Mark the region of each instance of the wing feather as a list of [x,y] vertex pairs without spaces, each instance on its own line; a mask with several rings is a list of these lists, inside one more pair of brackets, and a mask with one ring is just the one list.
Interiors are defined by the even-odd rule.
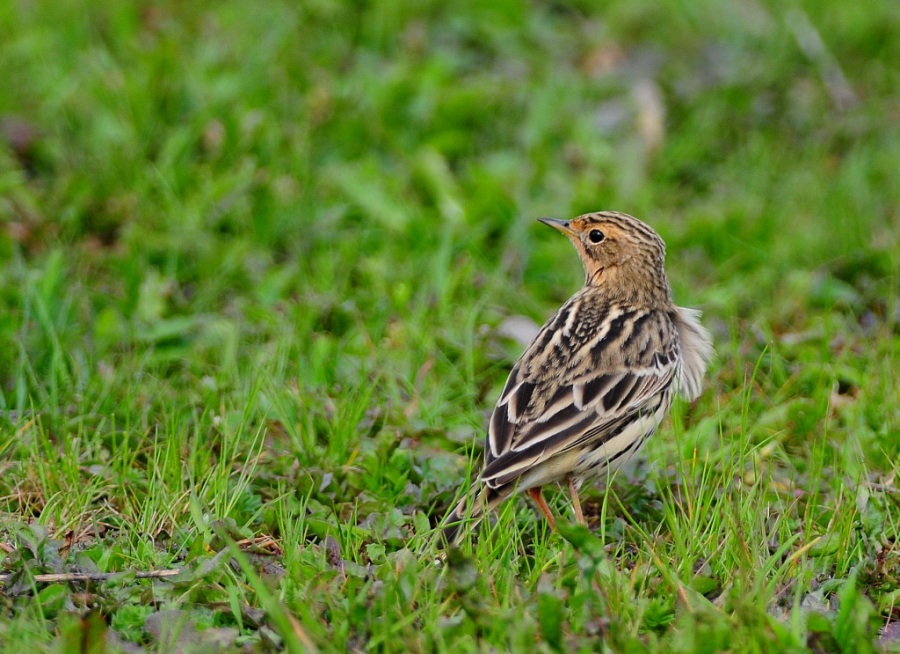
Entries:
[[679,346],[672,317],[667,312],[648,309],[634,311],[611,305],[599,309],[606,312],[597,316],[597,303],[581,303],[581,294],[576,294],[544,327],[512,371],[491,419],[483,481],[493,489],[513,482],[539,463],[589,441],[605,441],[621,433],[637,416],[657,411],[661,396],[678,376]]

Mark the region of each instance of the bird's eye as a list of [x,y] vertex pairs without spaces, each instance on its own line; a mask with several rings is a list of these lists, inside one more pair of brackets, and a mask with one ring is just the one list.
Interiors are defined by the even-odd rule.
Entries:
[[595,229],[591,230],[588,236],[590,241],[595,244],[600,242],[604,240],[605,236],[603,232],[599,230]]

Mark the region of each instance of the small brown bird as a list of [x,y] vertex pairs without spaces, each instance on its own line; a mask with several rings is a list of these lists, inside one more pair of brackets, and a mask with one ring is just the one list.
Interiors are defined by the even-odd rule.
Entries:
[[443,521],[446,541],[456,545],[464,534],[462,527],[476,525],[482,516],[516,491],[527,491],[553,528],[556,522],[543,497],[541,487],[556,482],[566,482],[577,521],[585,524],[578,493],[582,483],[614,470],[633,456],[654,432],[668,411],[676,391],[691,401],[700,394],[707,365],[713,353],[710,335],[699,323],[700,311],[674,306],[664,266],[665,244],[652,228],[629,214],[597,211],[568,221],[546,218],[538,219],[566,234],[581,257],[586,273],[585,286],[568,300],[545,325],[512,370],[491,417],[486,442],[484,467],[479,479]]

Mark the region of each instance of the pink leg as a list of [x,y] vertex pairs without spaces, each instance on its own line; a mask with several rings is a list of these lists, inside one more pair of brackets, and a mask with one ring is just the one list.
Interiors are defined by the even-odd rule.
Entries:
[[543,496],[541,487],[528,489],[528,494],[535,503],[540,511],[543,513],[552,530],[556,531],[557,527],[555,519]]
[[569,476],[567,479],[567,485],[572,501],[576,519],[579,524],[586,526],[586,522],[584,516],[578,492],[575,486],[573,477]]

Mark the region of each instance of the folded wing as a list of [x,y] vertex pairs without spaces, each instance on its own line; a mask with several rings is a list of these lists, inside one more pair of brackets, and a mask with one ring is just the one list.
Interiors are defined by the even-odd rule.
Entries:
[[629,310],[613,305],[601,307],[602,315],[597,315],[597,303],[582,303],[576,294],[545,326],[510,375],[492,416],[487,436],[486,463],[481,480],[494,489],[514,482],[528,470],[546,460],[588,443],[601,443],[618,434],[637,417],[658,407],[660,394],[668,388],[677,374],[680,357],[673,318],[666,312],[649,309]]

